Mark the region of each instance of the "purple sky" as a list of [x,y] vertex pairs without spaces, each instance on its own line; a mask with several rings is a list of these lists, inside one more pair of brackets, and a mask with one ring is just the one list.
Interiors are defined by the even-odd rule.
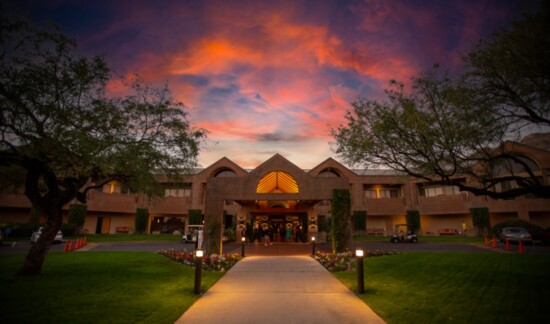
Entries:
[[453,72],[461,67],[461,55],[480,39],[509,24],[512,17],[525,9],[536,9],[536,1],[485,1],[481,0],[433,1],[322,1],[262,1],[136,0],[130,1],[76,0],[24,1],[15,1],[20,10],[39,22],[50,19],[56,22],[65,33],[76,38],[81,51],[87,54],[102,54],[119,75],[126,76],[136,73],[152,85],[168,84],[174,96],[189,108],[192,123],[209,130],[209,140],[199,158],[203,168],[225,156],[246,168],[255,167],[277,152],[302,168],[311,168],[335,154],[331,150],[330,128],[340,125],[351,102],[360,97],[383,99],[383,90],[391,79],[407,82],[413,75],[437,63]]

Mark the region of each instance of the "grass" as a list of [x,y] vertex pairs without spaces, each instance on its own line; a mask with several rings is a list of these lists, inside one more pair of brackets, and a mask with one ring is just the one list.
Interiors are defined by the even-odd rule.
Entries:
[[[115,323],[174,323],[197,298],[194,294],[194,269],[176,263],[161,255],[143,252],[82,252],[78,253],[49,253],[44,266],[42,275],[35,277],[13,277],[22,262],[24,255],[0,255],[0,284],[2,288],[0,303],[4,310],[1,315],[3,323],[88,323],[106,322]],[[202,287],[204,292],[221,277],[222,273],[203,272]]]
[[87,242],[121,242],[144,241],[163,241],[178,242],[182,240],[182,235],[156,234],[96,234],[92,235],[87,235]]
[[[537,323],[547,322],[550,315],[550,280],[547,273],[550,268],[550,257],[546,255],[526,255],[502,253],[412,253],[364,259],[365,275],[365,295],[358,295],[377,313],[389,323]],[[356,272],[340,272],[333,274],[353,291],[357,291],[357,283]]]
[[[446,242],[467,243],[473,243],[484,242],[484,238],[478,237],[465,236],[453,235],[449,235],[445,236],[419,236],[419,241],[426,242],[443,242],[448,243]],[[390,241],[390,236],[354,236],[353,239],[355,242],[376,241]]]
[[[125,242],[148,241],[163,241],[178,242],[182,240],[182,235],[158,234],[100,234],[86,235],[82,234],[83,235],[73,235],[69,236],[64,234],[64,240],[74,240],[82,237],[87,236],[87,242]],[[14,241],[28,241],[30,237],[14,237],[10,236],[3,244],[10,244]]]

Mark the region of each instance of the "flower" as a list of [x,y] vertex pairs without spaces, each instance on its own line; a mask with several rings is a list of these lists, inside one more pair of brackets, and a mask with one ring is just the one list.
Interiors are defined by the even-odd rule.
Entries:
[[[202,266],[203,270],[208,271],[213,271],[224,272],[228,270],[237,263],[240,259],[239,254],[227,254],[223,255],[214,254],[210,255],[204,255],[202,258]],[[195,267],[195,255],[192,253],[185,250],[179,250],[177,251],[172,249],[170,250],[162,250],[158,251],[158,253],[165,256],[178,263],[191,267]]]
[[[349,271],[353,270],[353,265],[355,261],[355,257],[352,252],[348,251],[334,254],[335,253],[329,253],[317,251],[314,257],[315,261],[316,260],[328,270],[332,272],[339,271]],[[387,252],[377,250],[373,252],[367,251],[365,253],[365,257],[371,257],[398,254],[395,250]]]

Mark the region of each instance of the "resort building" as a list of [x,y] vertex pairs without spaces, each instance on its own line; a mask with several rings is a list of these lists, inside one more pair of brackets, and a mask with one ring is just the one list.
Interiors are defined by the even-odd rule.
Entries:
[[[506,200],[497,200],[460,191],[451,186],[430,186],[417,179],[388,170],[351,170],[330,157],[311,170],[304,170],[277,153],[253,170],[246,170],[225,157],[204,169],[198,170],[181,183],[165,183],[165,196],[161,198],[149,198],[143,194],[130,192],[123,184],[112,182],[99,189],[89,193],[83,231],[89,234],[107,234],[135,232],[136,211],[145,210],[147,214],[147,232],[157,234],[180,234],[186,231],[189,224],[203,223],[233,229],[239,241],[242,229],[252,230],[264,227],[290,229],[294,234],[294,228],[299,227],[306,237],[324,230],[324,225],[330,216],[333,189],[350,189],[353,212],[366,213],[366,227],[360,230],[366,235],[390,235],[395,224],[405,223],[407,211],[419,211],[421,235],[439,235],[458,234],[462,232],[464,222],[469,230],[466,235],[475,234],[470,209],[484,207],[488,209],[491,225],[513,217],[529,221],[544,228],[550,227],[550,200],[527,196]],[[15,192],[3,192],[0,196],[0,224],[29,222],[30,204],[22,190]],[[521,154],[545,185],[550,184],[550,150],[544,145],[511,143],[515,152]],[[68,205],[64,211],[64,222],[68,221]]]

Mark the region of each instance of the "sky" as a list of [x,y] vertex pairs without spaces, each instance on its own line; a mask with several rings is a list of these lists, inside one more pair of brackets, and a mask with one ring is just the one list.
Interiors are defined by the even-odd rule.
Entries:
[[360,98],[384,100],[384,90],[392,79],[407,83],[412,76],[437,64],[450,71],[459,71],[462,63],[461,56],[482,38],[487,38],[496,30],[508,27],[512,19],[522,11],[536,8],[536,1],[512,0],[395,0],[391,1],[371,0],[338,1],[334,0],[243,1],[237,0],[145,0],[120,1],[114,0],[14,0],[20,12],[39,24],[52,20],[68,35],[76,39],[80,51],[86,55],[102,55],[118,75],[126,77],[136,74],[153,86],[168,85],[174,98],[184,103],[189,110],[191,124],[208,130],[209,135],[199,157],[200,166],[206,167],[225,156],[244,168],[254,168],[277,153],[304,169],[312,168],[330,157],[337,159],[330,130],[344,123],[345,112],[351,108],[350,103]]

